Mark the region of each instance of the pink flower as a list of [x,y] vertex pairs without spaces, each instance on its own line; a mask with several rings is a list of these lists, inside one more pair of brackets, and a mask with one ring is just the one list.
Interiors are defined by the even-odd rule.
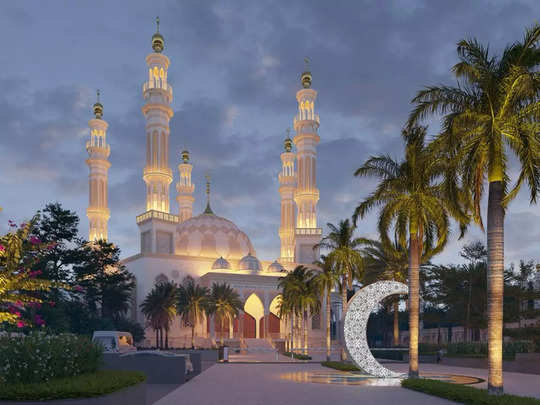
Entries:
[[30,235],[29,241],[31,244],[36,245],[41,243],[41,240],[37,237],[32,235],[31,237]]
[[53,307],[55,306],[55,302],[51,301],[50,303],[49,301],[49,305]]
[[5,247],[4,246],[0,244],[0,251],[5,251]]
[[19,319],[21,317],[21,313],[18,311],[14,311],[16,312],[13,312],[15,316],[17,316]]
[[83,288],[79,285],[75,285],[74,288],[76,291],[81,292],[83,291]]
[[19,329],[20,328],[24,327],[24,322],[20,321],[18,321],[16,325]]
[[35,317],[35,321],[36,325],[41,326],[42,326],[46,323],[45,322],[41,317],[40,315],[36,314]]

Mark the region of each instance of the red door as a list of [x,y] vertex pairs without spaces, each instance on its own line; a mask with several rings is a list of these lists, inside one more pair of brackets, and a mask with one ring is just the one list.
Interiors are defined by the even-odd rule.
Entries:
[[256,338],[256,322],[255,318],[246,313],[244,313],[244,338]]
[[269,317],[269,332],[272,334],[279,334],[280,332],[280,320],[277,316],[270,312]]

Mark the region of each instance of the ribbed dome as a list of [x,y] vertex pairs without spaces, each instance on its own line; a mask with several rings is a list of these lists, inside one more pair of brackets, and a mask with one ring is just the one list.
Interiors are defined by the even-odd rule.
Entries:
[[252,253],[248,253],[248,255],[247,255],[240,260],[238,266],[240,271],[241,270],[261,271],[261,266],[262,268],[260,261],[254,256],[250,254]]
[[213,271],[214,270],[218,270],[225,269],[229,270],[231,269],[231,265],[230,264],[227,260],[222,257],[219,257],[219,258],[215,260],[212,266]]
[[222,257],[228,260],[239,260],[250,252],[254,252],[253,247],[247,235],[243,232],[232,222],[226,219],[210,213],[205,213],[191,218],[179,224],[176,231],[177,235],[175,249],[175,255],[181,255],[212,258]]
[[268,272],[281,272],[285,271],[284,267],[276,260],[268,266],[267,271]]

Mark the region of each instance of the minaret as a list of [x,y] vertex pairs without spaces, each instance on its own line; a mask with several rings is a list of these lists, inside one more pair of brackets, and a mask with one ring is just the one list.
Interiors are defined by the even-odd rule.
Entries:
[[191,174],[193,166],[189,162],[189,152],[185,150],[181,153],[182,163],[178,164],[179,176],[179,180],[176,185],[176,189],[178,194],[176,198],[179,206],[179,222],[183,222],[192,217],[192,209],[194,200],[193,193],[195,188],[191,181]]
[[279,182],[279,191],[281,198],[281,221],[279,231],[279,236],[281,241],[280,258],[280,262],[284,264],[294,262],[295,246],[295,238],[296,216],[294,199],[294,195],[296,184],[295,161],[296,156],[292,151],[292,141],[290,138],[290,129],[287,129],[287,137],[284,143],[284,151],[281,155],[282,169],[278,176]]
[[103,111],[103,106],[99,100],[100,93],[98,89],[97,94],[97,101],[93,106],[93,111],[96,118],[89,120],[90,134],[91,139],[86,142],[86,147],[89,157],[86,162],[89,167],[89,205],[87,209],[87,216],[89,220],[89,241],[103,240],[107,240],[108,236],[107,224],[110,217],[110,212],[108,208],[108,170],[110,166],[108,159],[110,152],[110,146],[106,141],[106,133],[108,126],[107,122],[102,119]]
[[147,186],[146,211],[152,210],[169,213],[169,186],[172,181],[172,172],[168,164],[169,122],[173,115],[173,111],[170,106],[172,99],[172,88],[167,82],[167,70],[169,66],[169,58],[162,53],[164,46],[164,38],[159,32],[159,18],[157,18],[157,31],[152,38],[152,47],[154,51],[145,58],[148,66],[148,80],[143,86],[143,93],[145,105],[141,108],[146,120],[146,165],[143,172],[143,178]]
[[297,185],[294,198],[297,208],[295,243],[295,262],[300,263],[311,263],[318,258],[318,253],[313,248],[321,239],[322,230],[317,227],[317,203],[319,199],[319,191],[316,185],[316,147],[320,139],[318,134],[319,122],[319,116],[315,114],[314,103],[318,93],[311,88],[312,76],[306,58],[306,69],[301,76],[302,89],[297,92],[296,97],[298,104],[298,113],[294,119],[294,129],[296,133],[293,140],[296,149],[297,167]]

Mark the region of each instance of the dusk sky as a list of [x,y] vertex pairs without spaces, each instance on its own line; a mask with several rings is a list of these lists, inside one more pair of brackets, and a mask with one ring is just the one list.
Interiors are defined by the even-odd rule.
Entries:
[[[354,178],[353,173],[370,155],[387,153],[400,160],[402,151],[401,129],[411,108],[410,100],[425,84],[456,84],[449,70],[456,62],[456,42],[474,36],[498,54],[506,44],[522,37],[524,30],[540,16],[539,0],[391,1],[59,1],[40,1],[4,1],[0,6],[0,34],[3,46],[0,56],[0,198],[0,232],[6,232],[8,219],[22,221],[49,202],[57,201],[80,214],[82,235],[87,238],[88,171],[85,146],[96,88],[101,89],[111,151],[109,177],[109,239],[119,245],[125,257],[139,252],[139,232],[134,218],[145,210],[145,185],[141,177],[145,159],[145,124],[142,112],[142,85],[147,77],[145,58],[151,51],[151,37],[155,30],[155,17],[159,14],[166,53],[172,63],[167,77],[174,90],[169,162],[175,177],[170,189],[172,214],[178,211],[174,186],[178,178],[179,152],[185,147],[191,152],[195,190],[194,216],[204,209],[204,175],[209,172],[212,178],[212,205],[214,212],[235,222],[251,238],[260,259],[272,260],[280,254],[278,233],[280,210],[277,176],[285,134],[297,110],[295,97],[306,55],[312,60],[313,87],[319,94],[315,108],[321,118],[317,182],[320,190],[319,221],[321,225],[350,217],[357,203],[371,191],[376,181]],[[540,260],[540,206],[530,206],[526,188],[509,207],[506,218],[506,264],[524,259]],[[435,260],[442,263],[459,262],[459,248],[467,241],[486,238],[479,230],[473,227],[462,242],[453,231],[448,248]],[[376,237],[376,211],[359,223],[358,236]],[[437,123],[433,121],[428,133],[436,135]]]

